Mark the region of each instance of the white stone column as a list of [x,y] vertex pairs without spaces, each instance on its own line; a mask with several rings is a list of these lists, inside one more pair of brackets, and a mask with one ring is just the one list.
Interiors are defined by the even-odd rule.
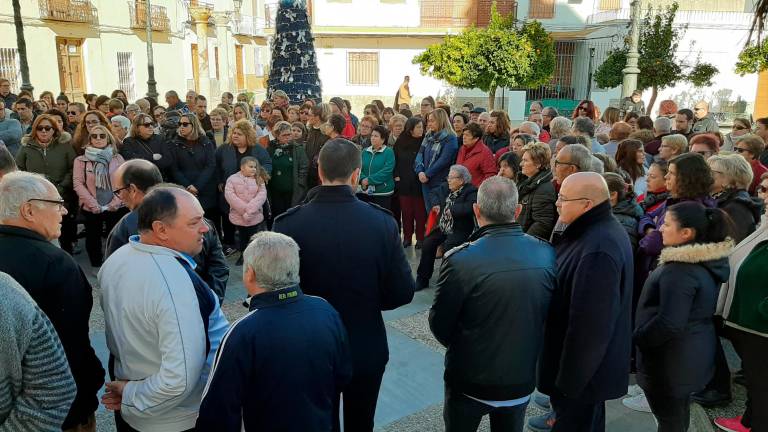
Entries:
[[[230,14],[227,12],[213,12],[216,29],[216,42],[218,49],[219,56],[218,60],[219,72],[219,87],[221,92],[228,91],[234,93],[234,88],[229,58],[229,43],[231,36],[229,29],[230,19]],[[217,98],[221,95],[210,95]]]
[[208,29],[208,21],[211,15],[211,9],[204,7],[190,7],[190,13],[194,22],[197,36],[198,60],[198,73],[199,85],[198,94],[202,94],[209,99],[214,96],[210,94],[211,89],[210,84],[209,59],[208,50],[208,39],[207,35]]

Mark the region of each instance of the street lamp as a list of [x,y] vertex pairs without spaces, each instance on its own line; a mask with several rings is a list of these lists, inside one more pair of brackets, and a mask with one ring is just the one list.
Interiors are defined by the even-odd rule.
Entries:
[[151,0],[146,0],[146,17],[147,49],[147,55],[148,79],[147,83],[148,87],[147,96],[157,100],[158,95],[156,87],[156,82],[154,76],[153,49],[152,46],[152,33],[151,10]]
[[631,4],[631,22],[630,45],[628,50],[626,67],[622,71],[623,75],[622,94],[622,98],[630,97],[633,91],[637,89],[638,75],[640,72],[638,65],[639,54],[638,50],[640,29],[641,0],[633,0]]
[[591,95],[593,75],[593,65],[595,54],[595,50],[594,46],[589,48],[590,56],[588,66],[588,78],[586,98],[587,100],[591,100]]

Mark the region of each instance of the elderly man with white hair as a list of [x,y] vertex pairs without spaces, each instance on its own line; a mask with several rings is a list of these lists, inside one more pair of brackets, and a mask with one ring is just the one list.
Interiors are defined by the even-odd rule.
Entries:
[[120,115],[116,115],[118,116],[113,116],[110,120],[114,137],[118,141],[118,145],[122,144],[125,137],[128,136],[131,126],[131,121],[127,117]]
[[40,175],[27,172],[12,172],[4,176],[0,182],[0,265],[0,271],[9,274],[25,289],[51,321],[61,341],[77,387],[77,395],[62,426],[63,430],[81,427],[85,430],[95,430],[95,412],[98,407],[97,393],[104,383],[104,370],[91,344],[89,337],[89,320],[93,303],[91,286],[79,266],[70,255],[52,243],[60,236],[62,219],[67,213],[64,201],[53,184]]
[[351,379],[352,367],[347,333],[338,313],[328,302],[319,297],[304,295],[300,287],[299,266],[299,245],[284,233],[262,232],[255,235],[244,252],[243,284],[250,297],[250,313],[234,324],[225,337],[212,368],[209,382],[206,387],[196,426],[197,430],[237,432],[241,430],[328,431],[333,429],[336,393]]

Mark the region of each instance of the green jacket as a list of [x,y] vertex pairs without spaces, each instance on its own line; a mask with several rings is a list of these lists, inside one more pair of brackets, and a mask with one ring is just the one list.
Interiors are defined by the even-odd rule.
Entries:
[[768,337],[768,284],[764,283],[768,275],[768,240],[764,240],[755,246],[739,266],[732,298],[726,319],[727,325],[759,336]]
[[73,162],[77,155],[71,144],[71,137],[69,133],[63,132],[59,137],[49,144],[47,148],[43,148],[30,136],[22,137],[22,146],[16,156],[17,165],[20,170],[42,174],[57,187],[58,192],[66,199],[73,197]]
[[[378,151],[374,151],[372,145],[362,150],[362,166],[360,180],[368,179],[368,185],[374,187],[373,196],[386,196],[394,194],[395,185],[394,176],[395,160],[394,151],[389,147],[385,145]],[[362,192],[366,192],[365,187]]]

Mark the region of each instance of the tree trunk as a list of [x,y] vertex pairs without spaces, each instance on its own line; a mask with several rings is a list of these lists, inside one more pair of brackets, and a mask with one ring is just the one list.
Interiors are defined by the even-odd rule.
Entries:
[[497,87],[496,85],[492,85],[490,90],[489,93],[489,111],[490,111],[494,110],[495,104],[495,98]]
[[32,92],[33,88],[30,82],[29,74],[29,70],[27,58],[26,44],[24,35],[21,11],[20,0],[12,0],[12,4],[14,16],[14,23],[16,32],[17,44],[20,60],[20,67],[22,78],[21,90],[27,90]]
[[646,108],[646,115],[650,116],[651,113],[656,101],[658,94],[658,87],[653,85],[652,90],[651,98],[647,107]]

